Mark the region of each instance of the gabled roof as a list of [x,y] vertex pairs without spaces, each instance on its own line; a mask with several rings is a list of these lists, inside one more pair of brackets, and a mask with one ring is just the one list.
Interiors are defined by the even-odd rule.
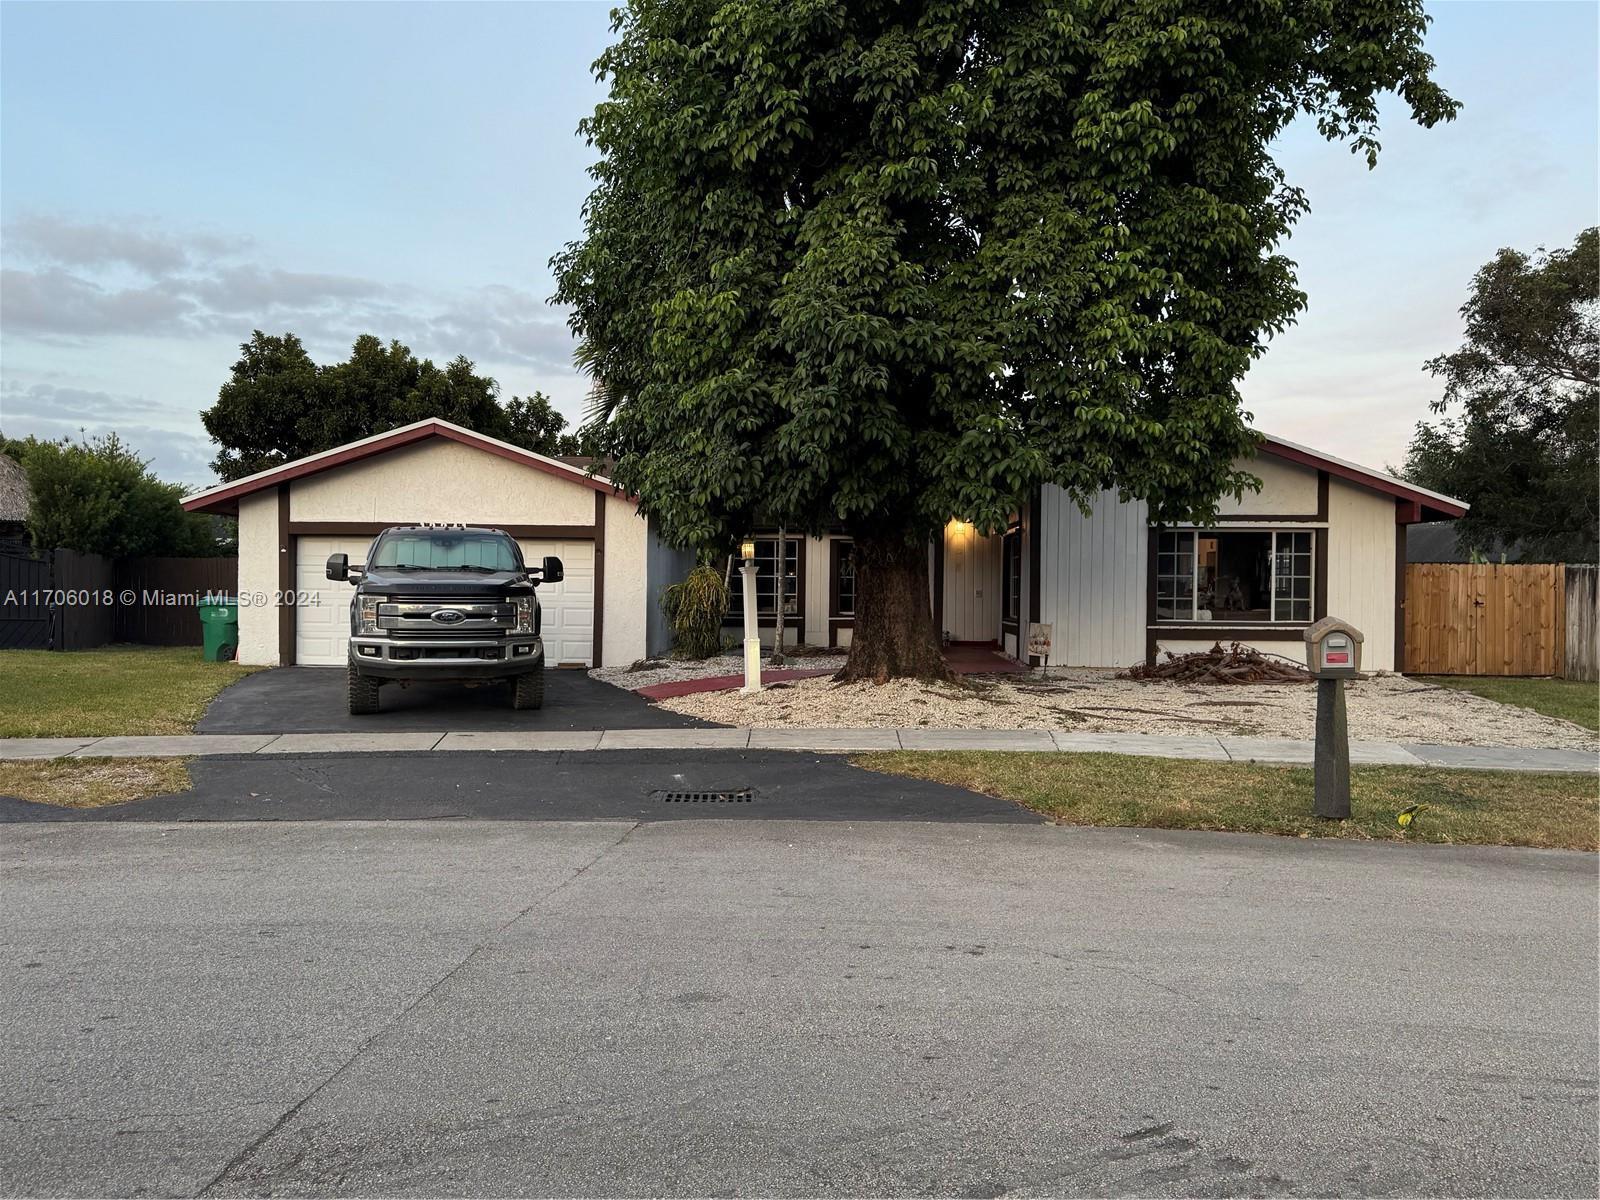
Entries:
[[190,512],[235,513],[241,497],[433,438],[443,438],[502,457],[562,479],[608,494],[621,494],[611,481],[549,456],[542,455],[438,418],[430,418],[323,451],[195,494],[183,500],[183,507]]
[[1470,507],[1466,502],[1432,491],[1382,472],[1347,461],[1281,438],[1264,434],[1259,452],[1326,472],[1330,475],[1395,497],[1410,504],[1410,509],[1401,515],[1402,524],[1464,516]]

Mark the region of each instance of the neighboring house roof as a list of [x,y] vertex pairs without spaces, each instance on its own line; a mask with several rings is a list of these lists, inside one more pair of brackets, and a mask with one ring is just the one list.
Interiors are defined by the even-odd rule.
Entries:
[[0,454],[0,522],[26,522],[31,510],[31,493],[24,468],[15,460],[4,454]]
[[1409,520],[1402,520],[1404,524],[1464,516],[1470,507],[1465,501],[1438,493],[1382,472],[1347,461],[1281,438],[1262,433],[1261,452],[1327,472],[1331,475],[1391,495],[1410,504]]
[[619,492],[609,480],[549,456],[539,454],[438,418],[431,418],[314,454],[195,494],[183,500],[183,507],[190,512],[235,513],[241,497],[432,438],[443,438],[481,450],[606,494]]

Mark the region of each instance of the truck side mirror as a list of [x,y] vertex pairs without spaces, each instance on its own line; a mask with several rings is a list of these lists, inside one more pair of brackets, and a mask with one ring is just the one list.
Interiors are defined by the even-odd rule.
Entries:
[[543,559],[541,583],[560,583],[564,577],[564,571],[561,558],[553,556],[547,556]]
[[329,556],[326,563],[325,576],[328,580],[347,581],[349,576],[348,557],[346,553],[337,553]]

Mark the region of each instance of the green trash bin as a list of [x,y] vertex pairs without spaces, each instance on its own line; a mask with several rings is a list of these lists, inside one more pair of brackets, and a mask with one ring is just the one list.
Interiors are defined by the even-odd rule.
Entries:
[[203,633],[203,660],[217,662],[236,659],[238,640],[238,605],[236,597],[228,596],[215,601],[203,601],[198,605]]

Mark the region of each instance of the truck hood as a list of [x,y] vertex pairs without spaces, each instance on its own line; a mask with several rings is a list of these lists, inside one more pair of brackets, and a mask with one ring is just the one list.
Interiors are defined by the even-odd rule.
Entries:
[[469,596],[477,594],[492,596],[530,591],[533,585],[524,572],[514,571],[494,572],[447,570],[400,570],[374,568],[365,575],[359,587],[363,593],[374,594],[426,596],[432,595]]

